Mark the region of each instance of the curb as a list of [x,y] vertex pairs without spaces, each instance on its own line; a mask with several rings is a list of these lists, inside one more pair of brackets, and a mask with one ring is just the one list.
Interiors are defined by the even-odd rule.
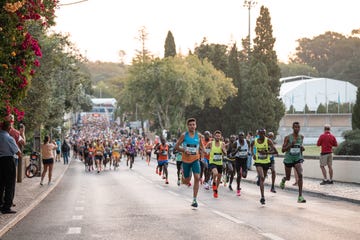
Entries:
[[7,223],[1,230],[0,228],[0,238],[13,227],[20,221],[30,213],[42,200],[46,198],[59,183],[62,179],[66,172],[71,162],[70,162],[59,176],[56,181],[52,186],[48,188],[48,190],[39,195],[31,204],[20,212],[16,214],[14,218]]
[[[319,192],[315,191],[305,190],[303,188],[303,193],[307,193],[306,194],[319,197],[319,196],[330,200],[339,200],[348,202],[358,204],[360,205],[360,200],[358,199],[356,199],[344,197],[333,195],[326,193]],[[298,192],[298,189],[296,188],[289,187],[283,190],[285,191],[289,191]],[[257,184],[255,180],[246,179],[242,178],[241,180],[245,182]],[[267,183],[265,183],[265,186],[271,187],[271,184]],[[172,161],[169,161],[169,163],[175,165],[176,163]]]

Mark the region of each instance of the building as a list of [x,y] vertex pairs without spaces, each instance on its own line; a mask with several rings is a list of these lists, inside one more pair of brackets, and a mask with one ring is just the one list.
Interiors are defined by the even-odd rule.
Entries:
[[[305,136],[304,141],[305,144],[316,144],[318,137],[323,131],[323,126],[330,123],[332,132],[339,142],[344,141],[342,133],[352,129],[351,122],[351,107],[356,101],[357,87],[351,83],[343,81],[326,78],[314,78],[307,76],[292,76],[294,77],[281,78],[280,96],[285,106],[287,113],[293,105],[294,114],[286,114],[281,120],[279,124],[278,134],[277,138],[278,142],[282,142],[285,136],[292,132],[292,123],[297,120],[301,126],[301,133]],[[338,105],[348,103],[349,109],[346,113],[330,113],[328,112],[320,114],[316,112],[320,103],[326,107],[331,103],[337,103]],[[311,114],[305,114],[305,108],[306,104]]]
[[336,103],[340,104],[349,103],[349,106],[353,105],[356,101],[357,87],[349,82],[326,78],[314,78],[307,76],[292,76],[294,77],[281,78],[280,97],[284,103],[287,112],[292,105],[296,112],[303,112],[306,104],[310,111],[316,112],[319,105],[328,106],[329,103]]
[[113,122],[115,119],[115,111],[117,107],[117,102],[115,98],[93,98],[91,99],[92,103],[92,110],[89,112],[82,112],[78,115],[77,124],[81,124],[99,120],[107,122]]

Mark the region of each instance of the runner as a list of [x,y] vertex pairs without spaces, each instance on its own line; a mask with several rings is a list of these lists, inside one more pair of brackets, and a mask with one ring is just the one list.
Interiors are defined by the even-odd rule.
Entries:
[[234,144],[234,146],[233,150],[234,150],[233,154],[235,157],[235,167],[237,175],[237,180],[236,178],[237,184],[237,196],[241,196],[241,189],[240,185],[241,181],[241,178],[246,178],[247,176],[247,168],[248,170],[247,163],[248,156],[249,154],[250,142],[245,139],[245,135],[244,132],[239,132],[238,139]]
[[280,184],[280,188],[283,189],[285,188],[285,182],[290,180],[291,167],[294,167],[298,175],[298,189],[299,193],[298,198],[298,203],[305,203],[306,201],[302,195],[303,179],[303,171],[301,163],[303,162],[303,157],[302,153],[305,149],[303,146],[303,141],[304,135],[299,134],[300,130],[300,126],[299,122],[294,122],[292,126],[293,129],[293,133],[289,135],[284,138],[284,142],[282,148],[282,152],[285,153],[284,163],[286,176],[282,180]]
[[97,139],[95,149],[95,160],[97,171],[97,173],[101,173],[99,172],[102,171],[102,161],[105,149],[102,143],[103,142],[99,140],[101,139]]
[[254,156],[253,154],[254,163],[259,178],[259,182],[261,195],[260,204],[265,204],[264,187],[264,181],[267,174],[268,169],[271,167],[270,154],[274,154],[275,153],[274,149],[273,142],[265,136],[266,130],[261,128],[258,132],[259,137],[251,144],[251,152],[255,152]]
[[[210,147],[209,149],[205,149],[205,153],[204,154],[201,162],[200,163],[201,170],[200,175],[200,181],[202,184],[202,178],[204,174],[204,188],[207,190],[211,189],[210,188],[210,184],[212,183],[209,183],[210,179],[209,165],[210,153]],[[210,141],[211,143],[211,135],[209,131],[205,131],[204,133],[204,137],[202,138],[201,139],[203,146],[206,146]]]
[[166,142],[166,139],[163,137],[161,137],[161,144],[158,145],[156,150],[159,152],[158,164],[160,167],[160,169],[163,169],[165,179],[165,183],[168,184],[169,184],[168,177],[168,156],[169,146]]
[[235,135],[231,135],[229,139],[229,141],[227,145],[226,143],[227,155],[224,159],[224,164],[226,168],[226,175],[225,182],[229,182],[229,190],[232,191],[233,191],[232,184],[234,177],[235,173],[234,168],[235,170],[235,158],[233,154],[232,153],[233,149],[233,145],[236,140],[236,136]]
[[[127,163],[127,167],[128,165],[130,169],[132,169],[134,162],[136,151],[135,143],[130,139],[132,138],[129,138],[128,143],[126,147],[126,149],[128,156]],[[130,162],[130,167],[129,164],[129,160]]]
[[173,152],[175,155],[177,171],[177,185],[180,186],[181,182],[182,166],[182,156],[181,152],[176,151],[175,147]]
[[194,176],[193,197],[193,201],[191,205],[193,207],[198,207],[197,198],[199,186],[200,172],[200,165],[199,161],[201,157],[200,153],[204,153],[204,148],[200,140],[199,134],[196,130],[197,125],[196,124],[196,118],[191,118],[186,121],[188,131],[182,133],[176,144],[175,148],[177,151],[182,153],[184,183],[188,185],[191,179],[191,172]]
[[116,170],[116,169],[119,165],[121,153],[121,149],[120,145],[117,140],[115,140],[113,145],[112,148],[112,155],[114,160],[113,167],[114,165],[114,170]]
[[151,154],[152,152],[153,146],[150,142],[150,140],[148,137],[146,140],[145,146],[146,158],[146,162],[148,165],[149,166],[151,158]]
[[210,161],[209,159],[210,164],[209,168],[212,174],[213,183],[212,184],[213,194],[214,198],[218,198],[218,189],[221,179],[221,177],[223,169],[223,156],[226,155],[226,150],[225,143],[221,141],[221,132],[217,129],[214,133],[214,140],[210,142],[207,144],[206,148],[210,148]]
[[[275,147],[276,153],[270,155],[271,167],[271,189],[270,191],[274,193],[276,193],[275,186],[276,173],[275,168],[275,155],[279,154],[278,153],[276,149]],[[268,134],[268,138],[273,141],[273,144],[275,144],[274,139],[274,134],[273,132],[269,132]]]

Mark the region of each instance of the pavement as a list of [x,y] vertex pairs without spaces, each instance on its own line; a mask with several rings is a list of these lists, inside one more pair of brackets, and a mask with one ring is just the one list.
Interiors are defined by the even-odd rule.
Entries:
[[[0,238],[21,220],[45,198],[59,183],[68,168],[69,165],[65,165],[61,162],[57,162],[54,164],[53,177],[53,184],[51,185],[44,184],[44,186],[40,186],[40,177],[28,178],[24,178],[21,183],[16,183],[16,191],[13,203],[17,205],[12,209],[18,212],[15,214],[0,214]],[[357,204],[360,204],[360,184],[352,183],[336,182],[332,185],[320,185],[321,179],[304,178],[303,195],[313,195],[329,199],[346,201]],[[293,186],[294,179],[292,178],[290,182],[286,182],[285,190],[280,190],[279,185],[280,181],[284,175],[277,174],[275,185],[278,192],[283,191],[298,191],[297,186]],[[247,178],[242,180],[251,183],[256,184],[257,175],[254,170],[248,172]],[[266,185],[270,185],[271,181],[271,175],[266,180]],[[139,158],[138,161],[142,161]]]

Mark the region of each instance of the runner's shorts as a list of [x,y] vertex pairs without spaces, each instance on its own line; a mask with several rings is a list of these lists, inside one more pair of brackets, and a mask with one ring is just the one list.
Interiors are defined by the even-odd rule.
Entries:
[[200,164],[199,160],[195,160],[194,162],[189,163],[183,162],[183,172],[184,178],[187,178],[191,176],[191,172],[192,170],[193,174],[200,174]]

